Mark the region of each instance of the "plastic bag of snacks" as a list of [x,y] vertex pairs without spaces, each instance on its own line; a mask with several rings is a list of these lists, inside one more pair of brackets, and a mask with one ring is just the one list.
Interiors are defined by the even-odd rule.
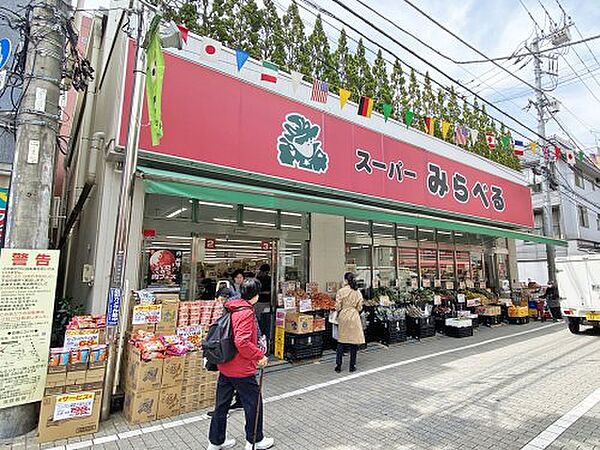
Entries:
[[169,335],[167,336],[161,336],[160,339],[162,343],[166,346],[166,354],[172,356],[180,356],[184,355],[189,351],[188,347],[180,336],[176,335]]

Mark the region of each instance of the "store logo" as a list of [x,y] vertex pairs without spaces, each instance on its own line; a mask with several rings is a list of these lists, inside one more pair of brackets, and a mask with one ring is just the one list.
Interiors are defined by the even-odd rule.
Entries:
[[306,117],[299,113],[291,113],[286,115],[286,120],[282,125],[283,131],[278,140],[278,160],[281,165],[300,169],[317,173],[325,173],[328,169],[328,155],[322,148],[322,143],[318,139],[320,132],[320,126],[312,123]]

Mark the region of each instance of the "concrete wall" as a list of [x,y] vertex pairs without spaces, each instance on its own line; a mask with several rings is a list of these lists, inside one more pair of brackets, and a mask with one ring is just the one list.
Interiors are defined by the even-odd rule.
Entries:
[[345,269],[345,228],[344,217],[313,213],[311,218],[310,261],[310,281],[319,283],[320,288],[324,289],[326,281],[337,281],[341,282]]

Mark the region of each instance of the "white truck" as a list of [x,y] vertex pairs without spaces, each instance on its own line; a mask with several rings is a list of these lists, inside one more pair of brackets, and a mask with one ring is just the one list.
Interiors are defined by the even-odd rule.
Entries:
[[561,310],[571,332],[575,334],[579,333],[581,325],[589,325],[600,328],[600,254],[591,254],[556,258],[558,291],[560,296]]

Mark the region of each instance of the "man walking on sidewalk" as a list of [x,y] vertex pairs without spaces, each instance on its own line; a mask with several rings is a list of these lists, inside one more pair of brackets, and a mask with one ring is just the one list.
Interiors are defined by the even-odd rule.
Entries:
[[217,386],[217,394],[215,411],[211,421],[209,436],[210,443],[208,450],[228,449],[234,447],[236,443],[234,439],[227,439],[226,434],[228,412],[234,393],[238,391],[245,413],[245,420],[246,450],[252,450],[254,441],[258,450],[265,450],[271,448],[274,443],[274,439],[264,437],[263,430],[263,407],[260,389],[256,378],[257,366],[264,367],[269,363],[264,351],[259,348],[258,322],[253,307],[258,300],[261,289],[261,285],[259,281],[253,278],[245,279],[240,288],[241,299],[228,301],[224,306],[231,314],[231,321],[234,341],[237,353],[233,359],[218,366],[220,374]]

